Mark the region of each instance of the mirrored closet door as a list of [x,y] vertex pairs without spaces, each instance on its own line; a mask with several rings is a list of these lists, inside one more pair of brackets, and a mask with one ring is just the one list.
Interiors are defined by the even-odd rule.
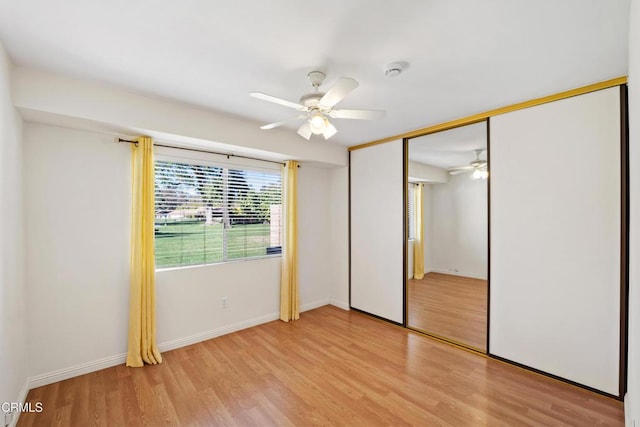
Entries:
[[407,194],[408,226],[407,257],[407,315],[408,327],[484,352],[487,348],[488,270],[488,163],[487,124],[485,121],[410,139],[408,143],[408,190]]

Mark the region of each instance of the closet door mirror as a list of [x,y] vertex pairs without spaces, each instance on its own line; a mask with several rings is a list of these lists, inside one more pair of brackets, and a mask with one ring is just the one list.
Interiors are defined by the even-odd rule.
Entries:
[[408,145],[408,187],[407,208],[408,220],[407,259],[407,318],[409,327],[483,352],[487,350],[488,266],[488,183],[489,179],[487,123],[481,122],[410,139]]

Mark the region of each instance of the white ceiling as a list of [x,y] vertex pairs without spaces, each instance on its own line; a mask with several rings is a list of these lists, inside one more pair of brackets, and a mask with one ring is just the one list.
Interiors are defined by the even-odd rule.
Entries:
[[[355,77],[361,84],[338,108],[387,109],[387,118],[374,122],[334,120],[339,132],[331,141],[352,145],[394,135],[436,123],[627,74],[628,0],[397,0],[326,0],[318,3],[295,0],[254,0],[232,1],[196,0],[120,0],[98,1],[76,0],[0,0],[0,38],[16,64],[124,86],[130,89],[244,116],[267,123],[294,116],[292,110],[248,97],[249,91],[260,91],[295,101],[310,89],[305,74],[316,68],[326,72],[329,85],[338,76]],[[393,61],[409,61],[410,69],[394,79],[383,76],[384,64]]]
[[[487,133],[486,122],[472,124],[415,138],[409,139],[409,160],[415,162],[429,165],[444,169],[461,166],[466,166],[476,158],[474,150],[481,149],[486,149]],[[486,160],[486,151],[480,155],[481,160]]]

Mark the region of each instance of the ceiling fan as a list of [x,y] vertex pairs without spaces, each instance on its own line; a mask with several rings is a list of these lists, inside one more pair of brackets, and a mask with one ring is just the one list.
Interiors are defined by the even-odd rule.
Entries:
[[487,166],[488,162],[485,160],[481,160],[480,156],[485,149],[477,149],[473,152],[475,152],[476,158],[467,165],[458,167],[449,168],[448,171],[450,175],[456,175],[468,172],[472,172],[472,179],[486,179],[488,176]]
[[296,120],[305,119],[304,123],[298,128],[297,133],[309,141],[312,134],[322,134],[327,140],[337,133],[337,129],[330,123],[329,118],[371,120],[385,117],[385,111],[375,110],[335,109],[333,107],[341,101],[360,84],[354,79],[341,76],[331,88],[324,92],[320,92],[319,88],[322,84],[326,76],[322,71],[312,71],[307,75],[314,90],[313,92],[303,95],[298,103],[289,101],[260,92],[251,92],[250,96],[266,101],[292,108],[299,112],[298,116],[261,126],[261,129],[272,129]]

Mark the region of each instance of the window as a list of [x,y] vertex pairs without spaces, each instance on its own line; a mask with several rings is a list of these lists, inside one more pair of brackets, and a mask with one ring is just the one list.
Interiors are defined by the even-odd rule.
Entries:
[[155,163],[155,244],[156,268],[161,268],[218,263],[232,260],[245,259],[281,253],[281,174],[277,171],[260,171],[229,167],[158,160]]
[[415,239],[416,218],[415,217],[415,191],[416,185],[410,182],[408,185],[407,199],[408,197],[407,203],[408,225],[408,239],[411,240]]

